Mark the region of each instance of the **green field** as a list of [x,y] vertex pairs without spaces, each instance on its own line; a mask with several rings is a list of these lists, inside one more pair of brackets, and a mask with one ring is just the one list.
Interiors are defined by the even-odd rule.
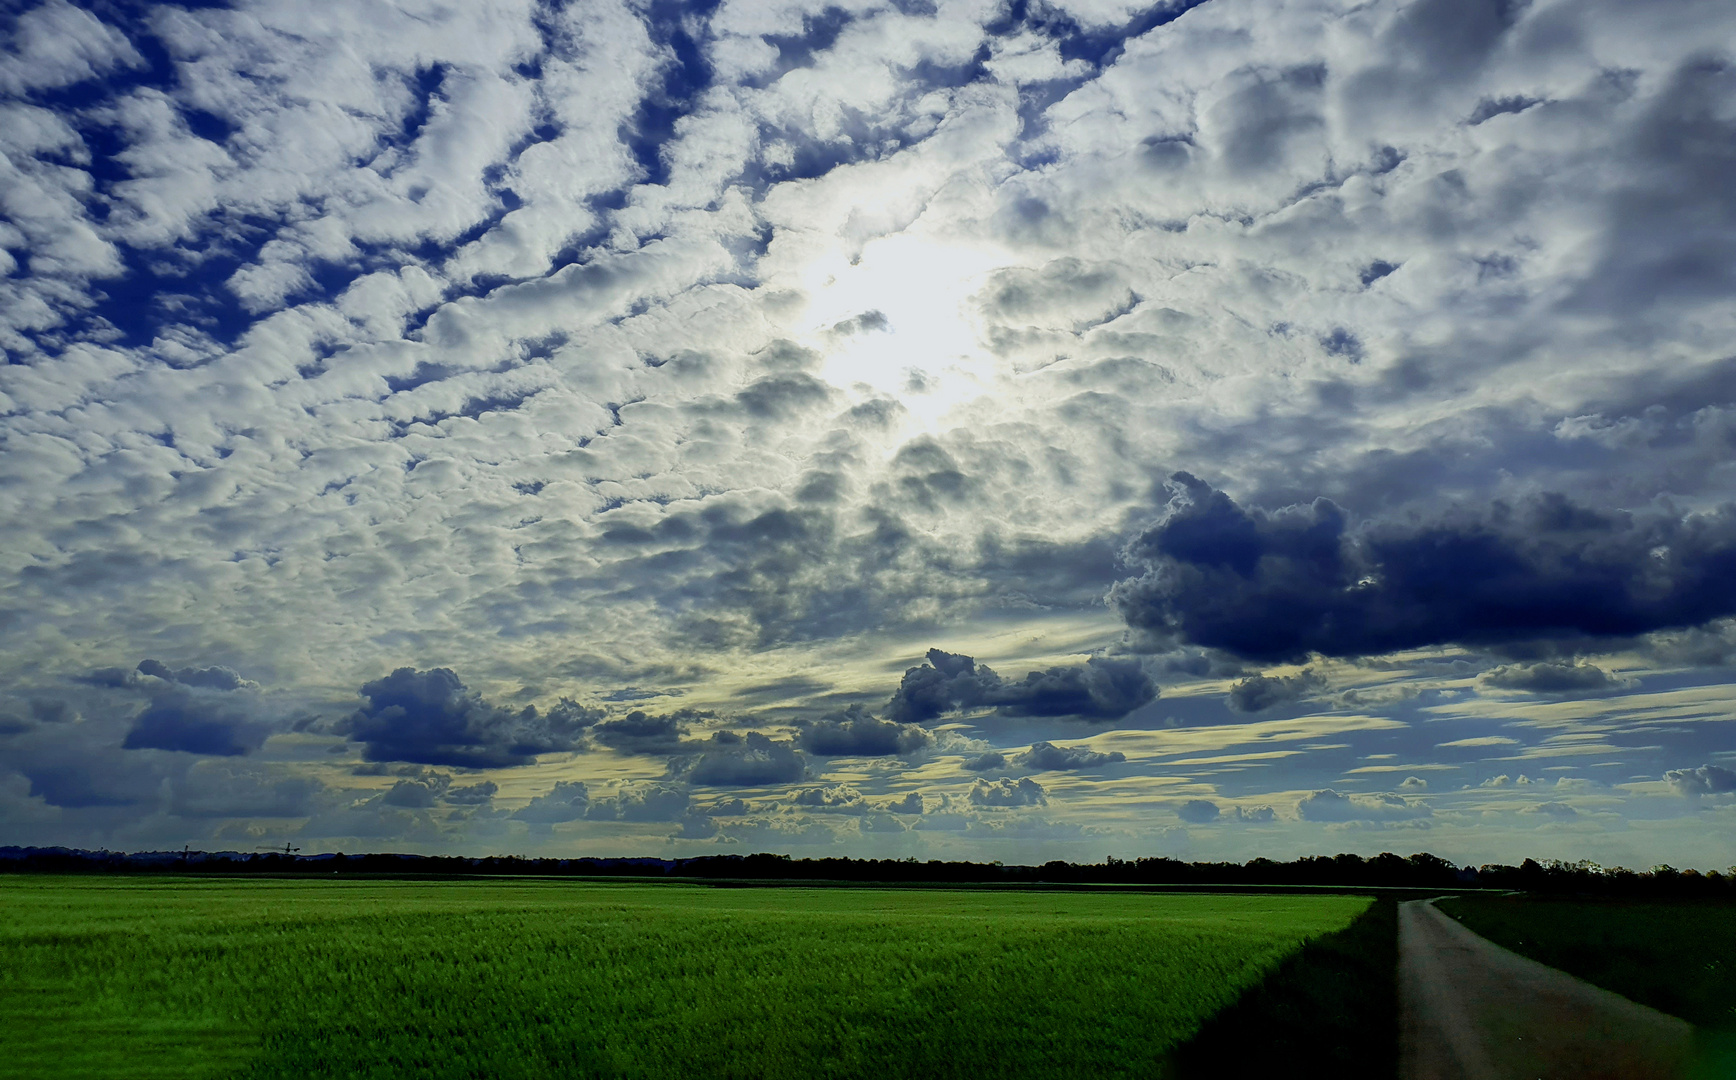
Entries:
[[1358,897],[815,888],[728,888],[525,880],[421,882],[218,880],[21,877],[0,879],[0,1075],[21,1077],[400,1076],[453,1077],[937,1077],[1148,1076],[1168,1070],[1171,1051],[1309,940],[1345,928],[1370,902]]

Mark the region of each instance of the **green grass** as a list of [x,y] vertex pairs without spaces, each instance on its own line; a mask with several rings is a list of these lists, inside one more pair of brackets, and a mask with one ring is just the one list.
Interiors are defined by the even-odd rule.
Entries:
[[1442,900],[1436,905],[1474,931],[1503,946],[1702,1027],[1736,1030],[1736,905],[1705,902],[1647,902],[1576,900],[1524,896]]
[[1365,898],[844,889],[735,889],[526,880],[434,882],[203,881],[35,877],[0,879],[0,1076],[250,1077],[367,1076],[488,1077],[1004,1077],[1152,1075],[1173,1049],[1311,938],[1342,929],[1369,904]]
[[1640,901],[1561,899],[1538,896],[1509,897],[1462,897],[1438,902],[1438,907],[1491,941],[1655,1009],[1685,1019],[1701,1030],[1701,1060],[1695,1075],[1736,1077],[1736,904],[1704,901]]

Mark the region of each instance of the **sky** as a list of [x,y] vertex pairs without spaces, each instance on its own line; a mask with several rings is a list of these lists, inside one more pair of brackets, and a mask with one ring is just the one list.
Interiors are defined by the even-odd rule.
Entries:
[[1544,858],[1723,869],[1736,859],[1736,6],[1711,0],[1210,0],[1149,6],[1117,0],[500,0],[152,5],[54,0],[5,5],[0,38],[0,845],[599,856],[755,853],[1032,861],[1164,856],[1199,860],[1424,850],[1471,864]]

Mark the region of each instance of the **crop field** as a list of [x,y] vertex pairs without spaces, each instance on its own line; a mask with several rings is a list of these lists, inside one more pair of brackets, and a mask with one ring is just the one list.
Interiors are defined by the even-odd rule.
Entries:
[[1706,1076],[1736,1076],[1736,906],[1724,902],[1554,899],[1540,896],[1461,898],[1439,901],[1438,906],[1476,932],[1505,947],[1691,1023],[1701,1030],[1704,1055],[1710,1060],[1701,1071]]
[[727,888],[531,880],[412,882],[15,877],[0,881],[0,1077],[229,1077],[388,1076],[469,1077],[944,1077],[1149,1076],[1170,1069],[1170,1052],[1311,940],[1342,931],[1370,904],[1358,897],[812,888]]

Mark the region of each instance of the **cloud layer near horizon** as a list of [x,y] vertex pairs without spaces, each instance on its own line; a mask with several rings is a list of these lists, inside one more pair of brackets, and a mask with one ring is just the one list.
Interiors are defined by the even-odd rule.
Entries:
[[518,2],[120,7],[49,0],[0,21],[0,214],[0,843],[252,845],[292,836],[325,846],[511,850],[839,849],[1015,858],[1188,852],[1219,857],[1426,846],[1468,861],[1528,855],[1728,866],[1736,582],[1732,324],[1736,319],[1736,14],[1709,2],[1117,3]]

